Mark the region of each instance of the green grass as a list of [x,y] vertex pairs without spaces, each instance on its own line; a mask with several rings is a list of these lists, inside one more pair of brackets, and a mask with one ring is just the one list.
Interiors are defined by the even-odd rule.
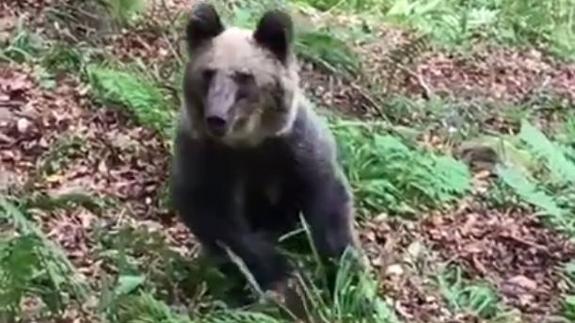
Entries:
[[566,264],[563,269],[565,274],[567,283],[571,290],[571,294],[564,296],[563,307],[563,313],[564,317],[571,321],[575,320],[575,294],[573,291],[575,288],[575,261],[572,261]]
[[[117,231],[96,233],[100,244],[99,251],[100,257],[107,265],[117,269],[117,275],[108,280],[100,298],[100,307],[105,316],[113,322],[250,322],[254,321],[271,322],[289,322],[292,315],[283,307],[271,300],[267,300],[264,294],[259,295],[261,301],[248,307],[236,308],[223,305],[230,300],[229,294],[231,282],[200,260],[185,259],[169,248],[158,234],[146,230],[124,227]],[[353,252],[347,252],[341,259],[337,275],[335,293],[329,296],[322,284],[321,273],[312,273],[304,267],[298,276],[300,289],[307,305],[305,315],[309,322],[398,322],[391,308],[378,295],[377,281],[369,269],[358,267],[357,258]],[[190,306],[178,312],[168,305],[176,303],[183,297]],[[318,258],[311,257],[308,266],[317,267],[319,263]],[[171,292],[175,288],[179,290],[179,297]]]
[[34,33],[29,30],[23,25],[22,21],[20,21],[15,31],[11,34],[8,42],[0,47],[0,62],[4,61],[7,62],[22,62],[32,60],[38,57],[45,45],[43,39],[36,33]]
[[[338,273],[336,290],[332,298],[314,281],[303,275],[299,274],[299,282],[306,305],[304,316],[308,322],[359,322],[372,323],[399,322],[388,304],[378,297],[376,282],[370,274],[355,267],[355,258],[350,257],[351,253],[346,253],[340,262],[341,266]],[[114,311],[109,316],[113,322],[151,321],[178,322],[289,322],[296,314],[291,313],[284,307],[262,297],[262,302],[253,304],[248,308],[231,308],[224,305],[218,306],[211,305],[209,310],[192,313],[188,315],[177,314],[174,310],[167,306],[165,302],[149,291],[138,291],[115,298]],[[136,277],[135,281],[140,282]]]
[[[0,315],[8,321],[21,315],[19,304],[25,298],[40,297],[46,305],[42,310],[42,315],[47,318],[59,316],[70,304],[70,298],[81,304],[89,298],[97,301],[91,305],[93,315],[117,322],[291,322],[285,309],[272,301],[265,299],[246,308],[235,308],[225,305],[230,282],[201,260],[186,259],[167,245],[161,233],[124,225],[117,227],[94,227],[91,239],[97,241],[96,260],[113,271],[104,273],[98,288],[94,290],[88,287],[85,280],[76,278],[75,270],[57,245],[49,241],[27,217],[25,209],[28,204],[3,201],[0,219],[11,225],[9,231],[2,231],[2,242],[0,250]],[[376,279],[369,268],[359,267],[355,253],[347,252],[342,258],[338,267],[335,293],[331,296],[322,285],[320,276],[304,268],[298,277],[303,296],[307,303],[306,316],[310,322],[399,322],[389,305],[379,297]],[[173,304],[189,303],[189,307],[176,310]],[[312,258],[310,267],[318,266],[319,258]]]
[[500,298],[492,286],[484,281],[472,281],[464,277],[462,270],[456,266],[448,266],[437,278],[440,291],[452,311],[459,313],[471,314],[475,317],[492,322],[509,314],[503,309]]

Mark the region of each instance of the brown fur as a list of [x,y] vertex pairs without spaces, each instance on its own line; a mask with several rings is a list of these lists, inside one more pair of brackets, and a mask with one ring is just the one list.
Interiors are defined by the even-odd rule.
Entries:
[[[298,69],[296,61],[291,57],[285,66],[275,58],[266,50],[255,43],[252,31],[234,27],[230,27],[217,36],[208,44],[193,52],[191,60],[187,65],[187,74],[190,75],[189,87],[200,87],[202,71],[208,69],[215,70],[224,73],[223,78],[232,78],[235,73],[243,73],[251,75],[255,78],[255,84],[254,95],[243,102],[238,102],[232,109],[231,132],[222,138],[222,142],[235,146],[248,145],[256,145],[266,138],[283,134],[290,129],[296,114],[298,104],[300,99]],[[190,129],[201,129],[203,134],[208,134],[202,121],[202,110],[193,102],[185,106]]]
[[204,3],[197,5],[193,11],[188,30],[188,41],[191,57],[186,67],[184,83],[185,102],[176,135],[171,190],[171,195],[176,208],[190,229],[209,251],[225,258],[221,245],[227,246],[242,259],[264,290],[281,286],[291,272],[291,266],[287,259],[276,250],[273,237],[294,229],[301,212],[308,223],[318,251],[327,259],[339,258],[346,248],[359,246],[353,226],[353,197],[349,184],[336,160],[336,147],[334,137],[303,96],[299,87],[298,70],[292,46],[292,25],[288,16],[277,11],[270,11],[263,15],[254,31],[232,27],[225,29],[213,7]]

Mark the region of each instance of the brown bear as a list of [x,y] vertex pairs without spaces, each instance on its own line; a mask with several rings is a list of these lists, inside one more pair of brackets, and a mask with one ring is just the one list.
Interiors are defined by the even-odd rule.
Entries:
[[300,211],[309,226],[317,250],[326,260],[339,258],[347,247],[358,247],[353,224],[353,198],[349,183],[336,159],[337,152],[334,137],[325,123],[313,110],[299,85],[298,65],[294,51],[294,31],[291,17],[282,11],[270,10],[263,14],[253,31],[234,27],[225,28],[214,6],[200,1],[192,10],[186,35],[190,58],[186,65],[183,84],[184,98],[176,133],[171,185],[171,194],[176,210],[209,253],[228,259],[224,246],[241,258],[263,290],[280,290],[293,269],[286,258],[276,250],[274,239],[280,234],[293,229],[299,222]]

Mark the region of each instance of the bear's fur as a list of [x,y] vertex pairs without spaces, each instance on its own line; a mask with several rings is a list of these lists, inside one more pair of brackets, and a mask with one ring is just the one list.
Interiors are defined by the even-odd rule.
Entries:
[[264,290],[273,290],[284,284],[291,271],[289,261],[275,249],[273,239],[298,225],[300,211],[310,226],[314,242],[318,250],[325,258],[338,259],[346,248],[358,246],[353,226],[353,198],[348,182],[336,160],[336,147],[333,135],[307,102],[299,86],[298,69],[293,47],[293,29],[291,17],[281,11],[271,10],[263,14],[254,31],[231,27],[224,27],[216,11],[211,5],[201,2],[193,9],[187,29],[187,40],[191,57],[186,66],[184,85],[185,95],[175,139],[175,155],[173,163],[171,193],[176,210],[209,253],[225,258],[224,245],[241,258]]

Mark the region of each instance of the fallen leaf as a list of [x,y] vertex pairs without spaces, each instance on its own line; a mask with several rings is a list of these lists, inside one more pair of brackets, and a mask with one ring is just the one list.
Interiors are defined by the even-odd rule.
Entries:
[[535,290],[537,287],[537,282],[522,275],[517,275],[507,280],[507,283],[515,285],[528,290]]

